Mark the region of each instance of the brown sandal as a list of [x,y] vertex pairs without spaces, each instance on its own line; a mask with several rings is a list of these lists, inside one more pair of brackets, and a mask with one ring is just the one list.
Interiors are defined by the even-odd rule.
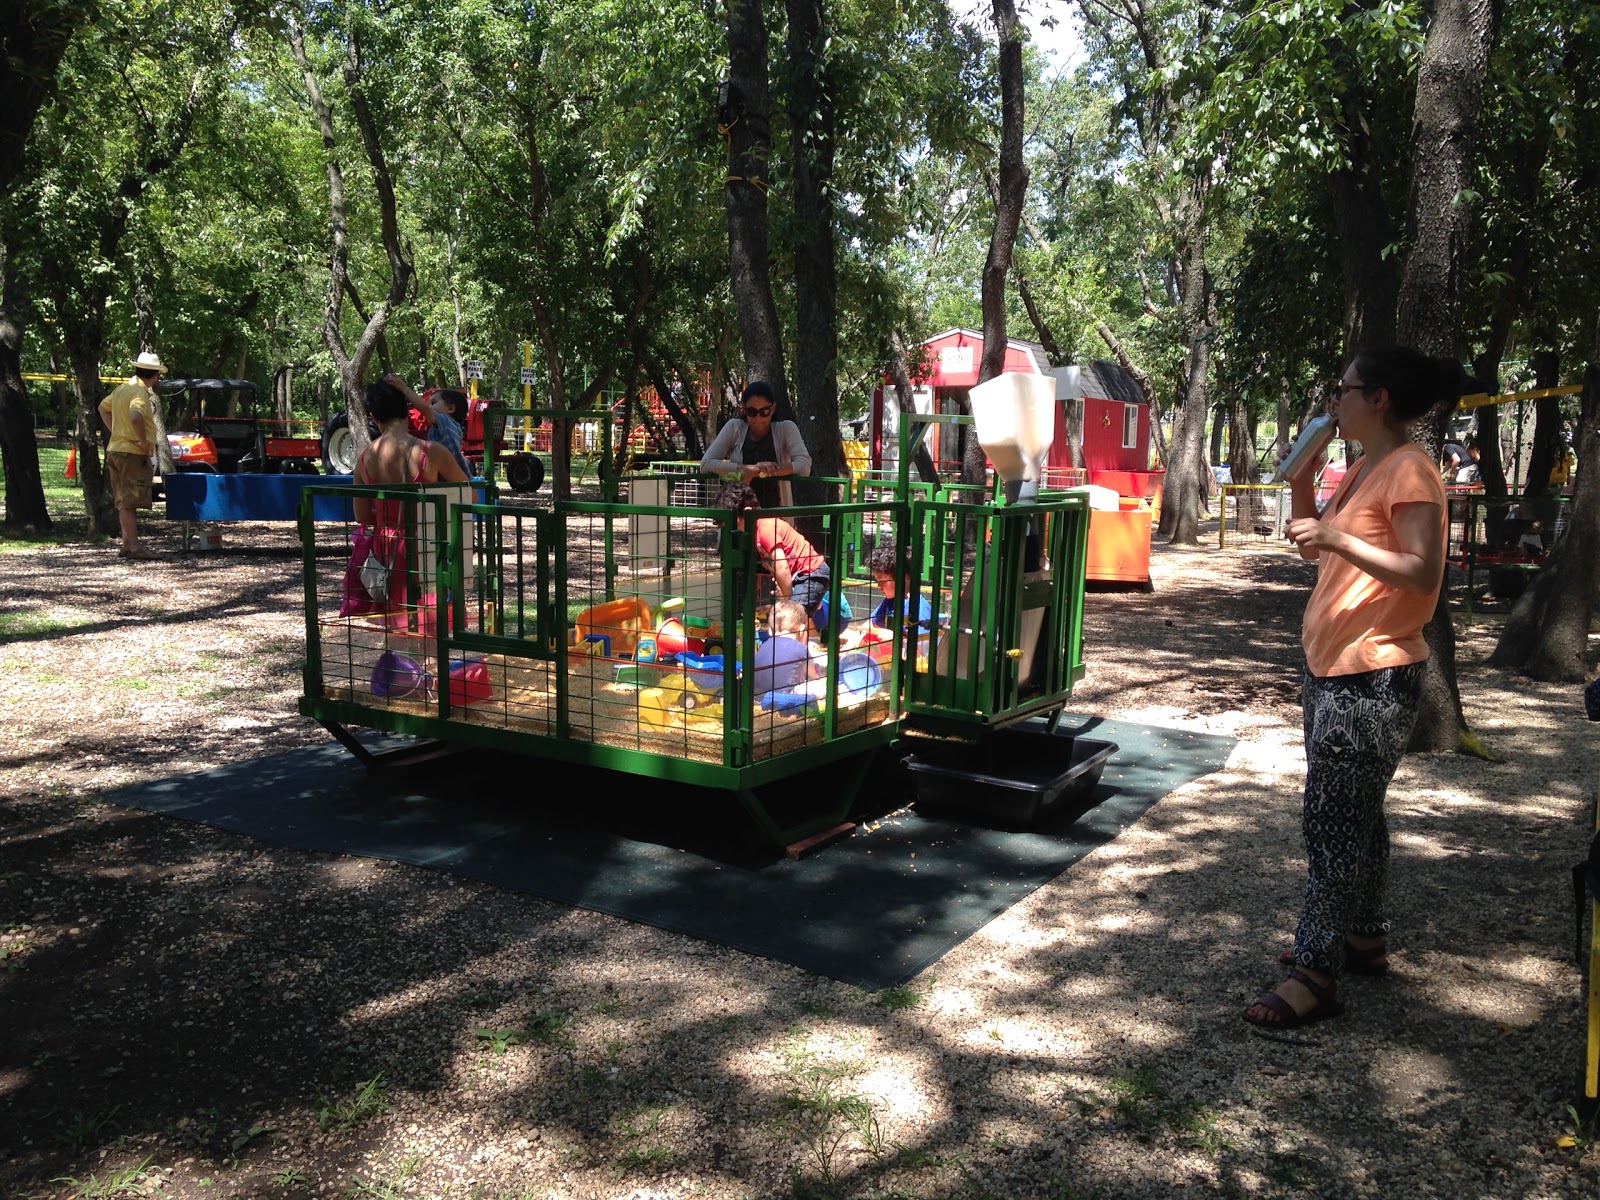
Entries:
[[[1345,971],[1350,974],[1371,977],[1385,976],[1390,971],[1386,945],[1381,943],[1376,946],[1364,949],[1352,945],[1347,939],[1345,943]],[[1287,967],[1295,965],[1292,948],[1282,950],[1278,958],[1279,964]]]
[[[1275,991],[1264,992],[1242,1015],[1244,1020],[1254,1025],[1283,1030],[1291,1029],[1341,1015],[1345,1012],[1343,1003],[1337,999],[1335,982],[1323,986],[1299,969],[1291,969],[1287,977],[1301,983],[1313,996],[1316,1004],[1304,1013],[1297,1012],[1290,1003]],[[1250,1010],[1258,1006],[1276,1014],[1275,1018],[1267,1019],[1250,1016]]]

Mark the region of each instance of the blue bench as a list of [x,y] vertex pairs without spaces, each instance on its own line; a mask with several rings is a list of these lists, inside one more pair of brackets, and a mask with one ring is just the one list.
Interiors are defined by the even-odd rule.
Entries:
[[[200,472],[184,472],[163,476],[167,519],[189,522],[253,521],[257,520],[296,521],[303,489],[308,485],[349,484],[351,475],[255,474],[215,474]],[[317,496],[312,515],[316,521],[351,521],[351,502],[338,496]]]

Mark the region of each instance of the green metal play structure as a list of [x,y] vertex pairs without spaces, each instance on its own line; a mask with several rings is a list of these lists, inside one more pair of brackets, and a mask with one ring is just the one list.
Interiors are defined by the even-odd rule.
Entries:
[[[765,841],[784,846],[842,825],[882,748],[910,737],[982,745],[999,729],[1033,715],[1056,719],[1083,671],[1082,636],[1088,505],[1083,495],[1065,494],[1008,502],[896,480],[841,482],[841,502],[782,511],[832,566],[828,597],[818,616],[817,680],[783,686],[759,657],[770,578],[760,568],[754,537],[728,510],[672,503],[683,476],[637,475],[615,482],[608,503],[562,502],[544,507],[466,502],[446,488],[310,486],[300,516],[308,645],[301,710],[369,765],[377,759],[350,731],[361,727],[716,789],[735,795]],[[348,549],[354,528],[311,520],[319,493],[379,501],[403,549],[372,597]],[[925,603],[931,618],[907,622],[892,640],[855,646],[849,623],[884,598],[864,564],[883,540],[892,538],[901,566],[891,612]],[[909,465],[920,422],[905,422],[901,462]],[[983,442],[1003,474],[1012,456]]]

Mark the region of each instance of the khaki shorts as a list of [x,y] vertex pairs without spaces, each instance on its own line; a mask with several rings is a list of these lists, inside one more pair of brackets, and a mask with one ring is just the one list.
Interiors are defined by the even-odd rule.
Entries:
[[107,452],[106,461],[115,507],[120,510],[153,508],[152,495],[153,469],[147,457],[137,454],[122,452]]

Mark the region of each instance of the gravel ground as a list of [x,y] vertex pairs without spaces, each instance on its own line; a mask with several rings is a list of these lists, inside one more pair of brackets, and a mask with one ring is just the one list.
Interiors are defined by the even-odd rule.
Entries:
[[227,526],[227,553],[179,558],[176,537],[153,525],[165,563],[122,563],[110,545],[8,551],[0,616],[0,722],[0,1196],[682,1197],[1274,1197],[1596,1197],[1600,1168],[1564,1108],[1580,1087],[1585,1030],[1566,867],[1582,855],[1598,763],[1577,687],[1536,684],[1487,668],[1493,623],[1460,629],[1464,698],[1472,725],[1508,762],[1444,755],[1408,757],[1390,790],[1394,970],[1387,980],[1351,979],[1346,1018],[1270,1040],[1245,1027],[1238,1013],[1275,976],[1301,887],[1296,641],[1310,570],[1283,552],[1155,549],[1155,591],[1092,595],[1086,641],[1090,668],[1074,708],[1238,738],[1227,767],[1163,799],[1131,829],[994,921],[905,988],[874,995],[738,952],[409,866],[294,851],[104,802],[115,788],[327,740],[295,711],[302,637],[297,565],[286,550],[286,527]]

